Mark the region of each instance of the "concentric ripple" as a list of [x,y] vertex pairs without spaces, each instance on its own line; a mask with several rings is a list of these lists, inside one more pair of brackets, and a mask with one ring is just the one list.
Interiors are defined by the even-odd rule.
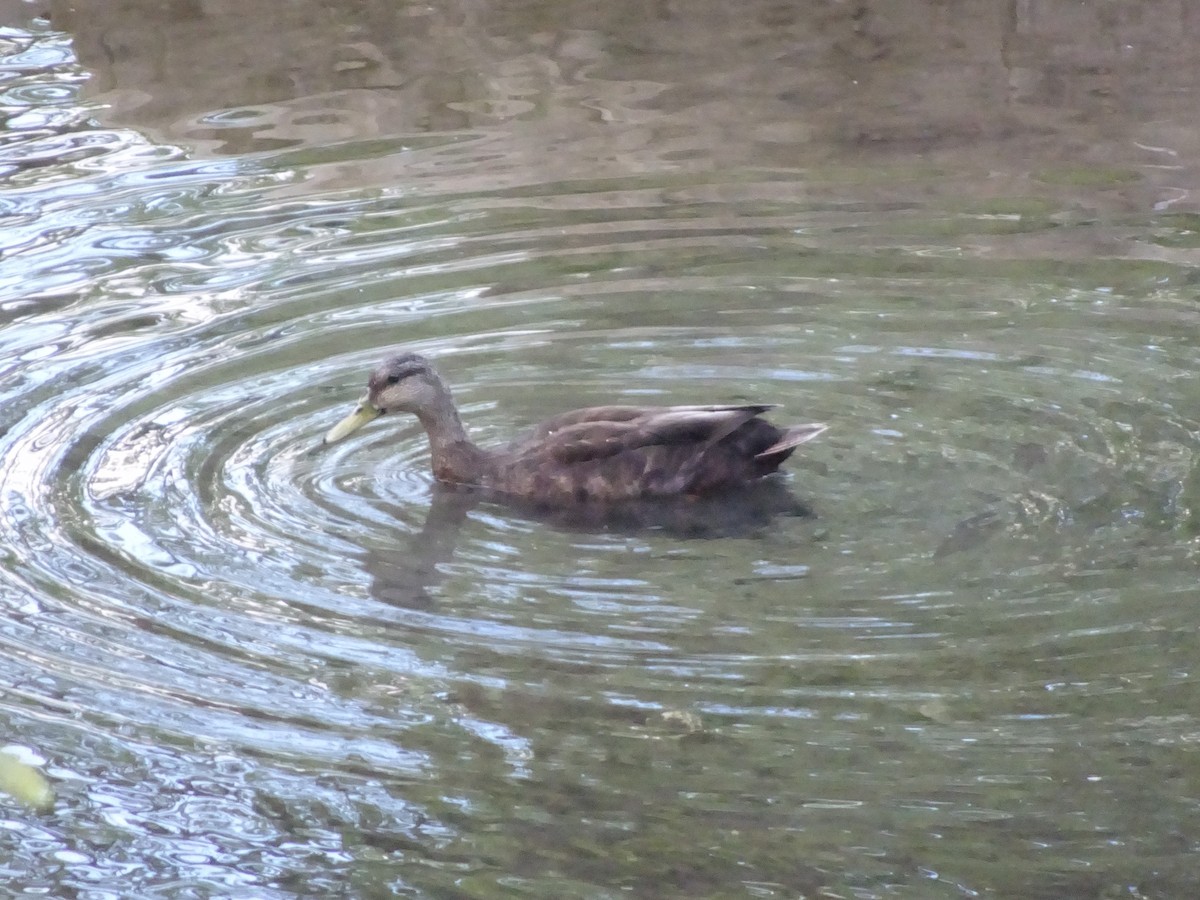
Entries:
[[[2,434],[7,668],[31,702],[77,711],[97,733],[259,756],[273,767],[316,768],[355,780],[364,760],[375,777],[417,783],[404,812],[469,840],[442,796],[456,761],[467,757],[476,803],[508,779],[546,779],[546,764],[586,770],[599,763],[573,729],[603,742],[612,730],[759,734],[762,765],[781,765],[796,722],[817,762],[818,796],[846,791],[836,763],[858,720],[887,729],[897,716],[945,725],[933,754],[961,763],[972,709],[1003,718],[1030,704],[1039,715],[1004,738],[1034,757],[1061,739],[1045,723],[1070,714],[1070,693],[1102,697],[1101,669],[1139,678],[1146,650],[1184,621],[1173,607],[1195,548],[1173,539],[1186,520],[1195,423],[1177,385],[1195,362],[1190,306],[1164,303],[1153,325],[1130,322],[1128,303],[1100,289],[1066,297],[1051,284],[965,302],[961,281],[794,272],[790,256],[762,257],[751,284],[727,274],[730,234],[701,202],[674,228],[615,188],[589,201],[623,211],[593,233],[565,223],[552,203],[531,202],[519,231],[494,236],[471,216],[512,215],[510,197],[444,199],[440,211],[329,197],[272,211],[269,192],[251,173],[210,220],[167,213],[127,235],[67,229],[59,253],[84,258],[100,297],[65,297],[50,260],[45,305],[19,307],[20,329],[8,329]],[[318,439],[354,402],[372,365],[400,344],[438,358],[479,441],[497,441],[552,410],[601,402],[776,401],[779,419],[830,419],[835,428],[794,463],[788,488],[814,510],[726,537],[694,540],[660,530],[568,529],[434,486],[417,423],[387,418],[333,448]],[[694,255],[694,272],[676,278],[650,274],[668,254]],[[307,811],[305,791],[272,776],[272,792]],[[1125,593],[1154,570],[1159,602]],[[995,684],[980,669],[1005,672],[1006,701],[985,700]],[[931,772],[912,772],[919,794],[940,789]],[[615,778],[605,790],[631,800],[638,788]],[[985,803],[988,790],[962,782],[961,795]],[[1058,670],[1064,655],[1084,662],[1069,678]],[[774,788],[795,803],[814,788]]]
[[[595,883],[654,897],[658,877],[698,847],[761,893],[796,884],[796,859],[854,872],[829,893],[953,863],[980,835],[1021,859],[1055,846],[1054,866],[1085,858],[1131,868],[1148,841],[1124,811],[1134,794],[1197,824],[1170,778],[1147,786],[1125,770],[1185,753],[1194,733],[1194,594],[1198,323],[1187,268],[1127,259],[1039,264],[1026,243],[1064,221],[1042,209],[997,232],[998,204],[947,199],[921,184],[916,199],[879,201],[859,181],[826,185],[811,173],[758,167],[516,179],[500,131],[342,144],[326,152],[201,162],[132,134],[95,129],[67,143],[38,126],[4,163],[20,173],[1,200],[8,228],[0,261],[0,664],[3,722],[48,759],[72,840],[28,829],[38,890],[65,894],[72,865],[96,882],[156,891],[215,881],[255,897],[287,894],[285,871],[310,895],[335,894],[365,866],[388,890],[484,896],[533,884],[539,896],[592,896]],[[401,345],[437,358],[478,441],[497,442],[553,411],[599,403],[773,402],[779,421],[828,420],[832,430],[793,459],[768,508],[694,507],[685,527],[545,518],[434,485],[417,422],[388,416],[332,448],[319,437],[351,407],[377,360]],[[402,161],[403,189],[373,169],[381,186],[347,185],[345,175],[385,159]],[[63,100],[65,121],[87,119]]]

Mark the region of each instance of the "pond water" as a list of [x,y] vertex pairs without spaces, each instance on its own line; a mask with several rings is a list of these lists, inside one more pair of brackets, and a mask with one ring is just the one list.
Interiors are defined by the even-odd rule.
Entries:
[[[378,0],[335,10],[298,2],[261,18],[233,7],[100,2],[85,16],[51,2],[43,20],[12,4],[0,43],[0,737],[53,785],[53,808],[37,810],[0,793],[0,894],[74,897],[1189,897],[1200,871],[1200,696],[1196,676],[1197,470],[1200,245],[1197,16],[1187,3],[932,3],[399,4]],[[778,488],[805,510],[721,509],[681,528],[569,525],[435,488],[417,422],[387,417],[332,448],[318,446],[383,356],[401,346],[436,358],[478,442],[498,442],[551,412],[598,403],[773,402],[776,421],[828,421],[832,429],[794,456]]]

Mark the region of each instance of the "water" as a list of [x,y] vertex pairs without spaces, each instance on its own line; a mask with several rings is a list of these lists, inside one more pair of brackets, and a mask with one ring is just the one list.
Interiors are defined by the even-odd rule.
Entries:
[[[1186,6],[1011,4],[1004,16],[954,19],[914,1],[904,15],[803,4],[722,9],[502,7],[477,12],[370,3],[343,16],[184,16],[101,4],[87,19],[13,20],[2,34],[0,329],[0,734],[51,779],[58,799],[49,813],[0,804],[0,893],[87,897],[499,896],[1188,897],[1196,876],[1194,633],[1197,337],[1191,15]],[[551,411],[602,402],[778,402],[778,421],[829,421],[834,428],[794,457],[784,489],[812,512],[677,528],[574,528],[435,488],[416,422],[382,419],[334,448],[317,442],[360,394],[371,366],[398,346],[435,356],[479,442],[499,441]]]

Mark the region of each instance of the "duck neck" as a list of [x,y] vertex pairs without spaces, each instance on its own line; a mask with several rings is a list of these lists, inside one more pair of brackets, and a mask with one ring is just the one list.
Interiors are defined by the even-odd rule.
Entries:
[[416,413],[428,437],[431,454],[431,463],[435,476],[444,481],[465,481],[466,473],[460,471],[462,460],[479,452],[469,440],[463,423],[448,391],[439,398],[436,405]]

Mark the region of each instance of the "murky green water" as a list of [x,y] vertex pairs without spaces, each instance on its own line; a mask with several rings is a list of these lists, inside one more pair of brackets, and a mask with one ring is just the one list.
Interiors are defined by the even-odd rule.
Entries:
[[[724,7],[496,7],[487,11],[381,4],[269,18],[101,4],[86,19],[55,10],[54,24],[11,17],[0,52],[0,737],[49,778],[57,798],[46,812],[0,794],[0,894],[77,897],[1184,897],[1200,873],[1196,643],[1197,227],[1190,12],[1173,4],[1001,4],[963,21],[916,1],[881,11],[867,4]],[[480,442],[499,441],[550,412],[599,402],[778,402],[780,421],[829,421],[834,428],[793,460],[786,488],[813,512],[685,530],[572,528],[434,489],[417,423],[384,419],[337,447],[315,447],[385,353],[401,345],[436,357]]]

